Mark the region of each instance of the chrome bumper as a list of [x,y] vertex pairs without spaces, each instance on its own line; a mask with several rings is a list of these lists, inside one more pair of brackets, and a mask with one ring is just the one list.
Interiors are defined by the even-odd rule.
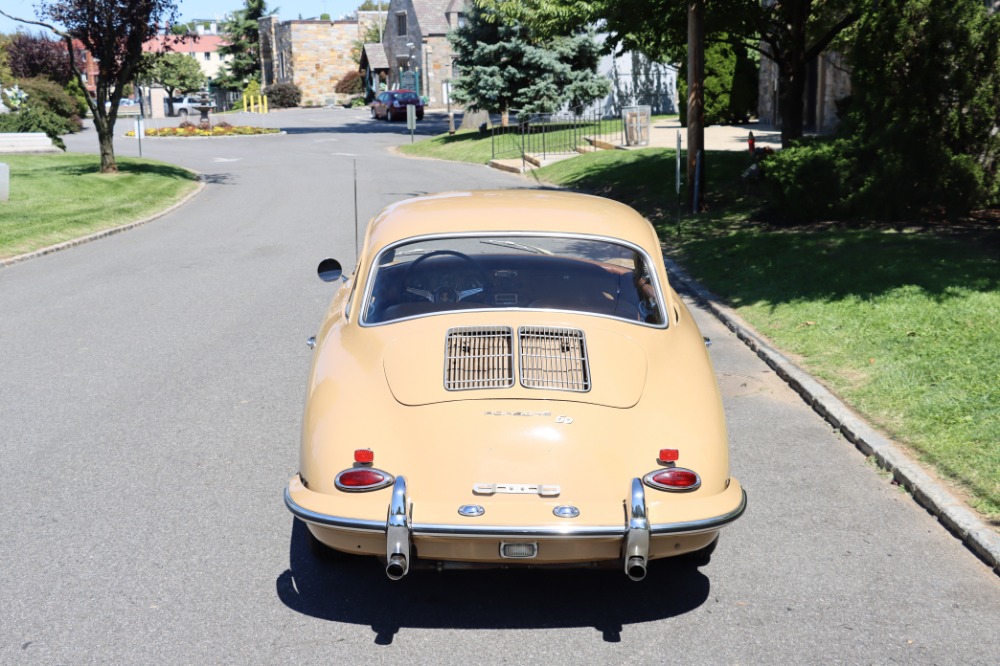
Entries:
[[625,507],[625,521],[622,525],[552,528],[420,524],[412,522],[413,506],[408,493],[405,477],[398,475],[393,486],[386,522],[355,519],[319,513],[302,506],[293,499],[289,488],[285,488],[284,501],[291,513],[302,521],[322,527],[374,534],[385,535],[386,545],[387,575],[396,581],[406,575],[411,566],[414,537],[489,538],[512,539],[561,538],[618,538],[622,540],[622,561],[626,574],[634,580],[642,580],[646,571],[651,537],[666,535],[685,536],[717,530],[739,518],[746,509],[746,491],[741,489],[741,498],[737,508],[724,514],[694,521],[655,524],[650,522],[646,507],[645,488],[639,477],[631,480]]

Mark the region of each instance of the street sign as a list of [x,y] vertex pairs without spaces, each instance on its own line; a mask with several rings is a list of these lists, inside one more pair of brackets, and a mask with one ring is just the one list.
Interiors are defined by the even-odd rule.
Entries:
[[406,119],[407,127],[411,133],[411,143],[413,143],[413,138],[416,125],[416,107],[412,104],[408,104],[406,107]]

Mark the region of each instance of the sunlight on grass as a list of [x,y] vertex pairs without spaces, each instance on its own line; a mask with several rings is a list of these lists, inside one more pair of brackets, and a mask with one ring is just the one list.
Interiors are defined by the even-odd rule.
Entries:
[[7,155],[2,160],[10,166],[10,200],[0,204],[0,257],[10,257],[140,219],[166,208],[197,187],[196,175],[178,167],[150,160],[118,158],[119,175],[103,175],[99,173],[99,156],[75,154],[51,155]]

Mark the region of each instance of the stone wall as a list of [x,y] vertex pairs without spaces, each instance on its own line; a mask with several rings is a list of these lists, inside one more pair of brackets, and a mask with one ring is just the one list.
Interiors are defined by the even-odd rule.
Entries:
[[[805,99],[804,128],[808,130],[823,133],[833,132],[839,124],[837,112],[837,102],[851,94],[851,79],[845,57],[837,52],[823,52],[807,75],[806,96],[815,95],[813,100]],[[763,55],[760,64],[758,115],[761,124],[780,128],[781,120],[778,98],[778,68],[775,62]],[[815,113],[811,115],[808,110],[814,103]]]
[[335,86],[348,72],[357,71],[358,65],[351,59],[351,51],[367,25],[377,20],[377,13],[366,11],[362,21],[331,21],[311,20],[279,22],[273,18],[263,19],[260,24],[262,61],[265,86],[275,83],[293,82],[302,90],[302,106],[332,104],[336,99]]
[[423,46],[426,95],[429,97],[428,105],[434,107],[441,107],[446,105],[447,101],[444,88],[444,83],[452,78],[452,63],[454,56],[449,42],[446,37],[429,37]]

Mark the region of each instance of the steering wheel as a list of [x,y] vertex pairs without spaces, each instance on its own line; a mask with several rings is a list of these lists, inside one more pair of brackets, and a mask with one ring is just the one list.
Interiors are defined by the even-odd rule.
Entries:
[[[488,277],[476,261],[467,255],[457,251],[449,250],[436,250],[420,256],[409,265],[403,277],[403,282],[406,292],[434,303],[460,302],[474,295],[485,294],[489,283]],[[411,277],[420,264],[432,258],[442,256],[450,256],[455,257],[468,264],[481,286],[463,290],[458,290],[447,285],[443,285],[432,291],[408,286]]]

